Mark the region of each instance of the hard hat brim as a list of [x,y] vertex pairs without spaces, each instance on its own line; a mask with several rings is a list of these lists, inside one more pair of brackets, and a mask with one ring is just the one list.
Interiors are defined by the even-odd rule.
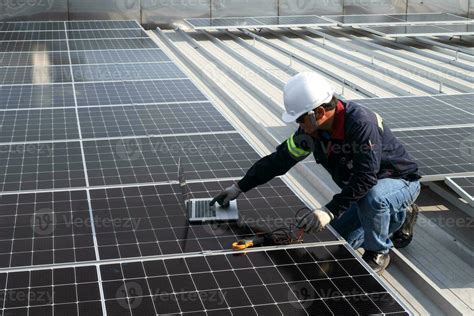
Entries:
[[309,112],[309,111],[313,110],[318,107],[325,103],[327,103],[332,100],[333,95],[332,94],[329,96],[324,100],[320,103],[316,105],[310,106],[307,110],[301,111],[293,115],[285,111],[282,116],[282,120],[286,123],[288,123],[295,122],[297,118],[304,114]]
[[288,123],[295,122],[298,117],[299,117],[305,113],[307,113],[307,111],[304,111],[300,113],[295,114],[297,115],[292,115],[286,112],[285,111],[282,115],[282,120],[286,123]]

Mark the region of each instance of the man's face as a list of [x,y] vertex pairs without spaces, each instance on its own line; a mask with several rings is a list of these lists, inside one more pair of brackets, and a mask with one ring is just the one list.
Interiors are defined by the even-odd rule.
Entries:
[[306,134],[311,134],[315,133],[320,125],[324,123],[325,111],[322,107],[319,107],[314,110],[314,117],[316,121],[316,125],[311,119],[310,115],[306,114],[303,115],[296,120],[296,121]]

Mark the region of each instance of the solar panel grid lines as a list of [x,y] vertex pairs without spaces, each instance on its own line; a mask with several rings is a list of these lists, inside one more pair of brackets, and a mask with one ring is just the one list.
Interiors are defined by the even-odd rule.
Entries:
[[[461,97],[457,96],[446,96],[439,100],[437,96],[419,96],[421,97],[391,98],[378,98],[372,99],[354,100],[354,102],[368,108],[382,116],[385,122],[393,130],[408,128],[426,127],[431,126],[435,127],[441,124],[446,125],[454,125],[474,123],[474,115],[467,113],[464,109],[456,107]],[[446,115],[447,111],[449,111],[449,115]],[[411,114],[416,112],[416,116]]]
[[[270,250],[250,253],[246,255],[219,254],[203,256],[141,262],[130,262],[121,264],[101,265],[101,273],[104,277],[103,283],[106,300],[107,311],[112,314],[121,313],[125,307],[127,313],[157,314],[196,313],[205,311],[210,314],[232,313],[285,315],[289,313],[318,314],[337,314],[398,313],[406,315],[403,308],[396,302],[367,270],[361,266],[343,246],[309,247],[287,250]],[[114,294],[121,288],[127,288],[119,298]],[[355,276],[349,278],[346,269],[355,272]],[[319,256],[326,256],[325,260],[318,261]],[[336,253],[339,257],[331,256]]]
[[33,66],[38,64],[45,65],[65,65],[69,64],[67,52],[50,52],[46,54],[40,54],[33,52],[26,52],[14,53],[11,52],[7,53],[0,53],[0,67],[26,67]]
[[72,80],[69,66],[60,66],[40,65],[32,67],[0,67],[0,85],[21,84],[37,84],[60,83],[64,83],[71,82]]
[[178,80],[161,80],[139,81],[116,82],[100,83],[83,83],[85,84],[76,83],[75,86],[77,93],[78,106],[103,105],[134,104],[142,104],[172,102],[207,101],[207,99],[197,87],[188,79],[180,79]]
[[0,85],[0,110],[12,110],[21,109],[40,108],[71,107],[75,107],[72,84],[45,84],[43,85]]
[[152,135],[204,132],[234,131],[234,129],[214,107],[211,103],[203,102],[202,103],[184,104],[180,103],[176,104],[163,104],[149,105],[98,107],[79,108],[79,113],[82,129],[82,137],[87,138]]
[[419,25],[397,26],[365,26],[359,27],[364,30],[380,36],[389,37],[403,37],[426,36],[453,36],[474,35],[474,24],[469,24],[467,25],[445,25],[441,26],[427,25]]
[[72,65],[72,71],[75,82],[121,81],[128,80],[126,81],[154,79],[187,79],[187,76],[172,62],[163,62],[159,63],[142,63],[120,64],[79,65]]
[[448,13],[410,13],[408,14],[366,14],[344,15],[328,15],[323,17],[331,21],[336,21],[338,25],[347,27],[347,26],[376,25],[407,25],[428,24],[432,25],[455,24],[465,24],[474,23],[474,20]]
[[115,29],[111,30],[76,30],[78,31],[68,30],[67,32],[69,40],[94,39],[106,39],[119,38],[121,39],[126,38],[149,38],[145,31],[141,29],[124,29],[120,30]]
[[474,102],[474,93],[464,93],[466,94],[446,95],[433,96],[435,99],[445,103],[455,108],[460,109],[464,111],[473,115],[474,115],[474,109],[472,105]]
[[0,32],[0,42],[5,41],[27,41],[31,40],[35,41],[42,40],[65,40],[65,31],[53,31],[43,32],[39,31],[37,32]]
[[79,142],[43,142],[41,143],[15,144],[6,144],[0,146],[0,178],[1,192],[28,190],[39,190],[56,188],[85,187],[85,180],[82,159]]
[[35,41],[32,40],[28,41],[4,41],[0,46],[0,52],[49,52],[56,51],[60,52],[62,51],[66,52],[68,49],[65,41],[40,41],[42,40]]
[[0,111],[0,143],[29,142],[53,140],[58,141],[58,140],[79,139],[79,133],[74,109],[45,109],[43,110],[30,110],[8,111]]
[[1,27],[0,31],[6,31],[10,32],[21,31],[29,32],[34,31],[65,31],[64,22],[42,22],[36,21],[34,22],[6,22],[0,25]]
[[468,203],[474,207],[474,174],[473,176],[457,177],[446,177],[445,181],[448,186],[452,189]]
[[[180,196],[180,190],[178,184],[168,185],[131,187],[125,188],[107,188],[90,191],[98,244],[101,259],[127,258],[190,253],[198,253],[203,251],[230,250],[233,242],[240,238],[252,236],[257,233],[268,232],[277,228],[288,227],[295,222],[295,212],[305,206],[280,179],[274,179],[270,183],[256,189],[253,193],[238,200],[241,217],[239,222],[215,224],[189,225]],[[232,182],[228,181],[210,182],[188,184],[193,198],[202,198],[217,193]],[[315,235],[305,235],[305,242],[336,241],[334,235],[329,232],[322,232]],[[115,223],[112,227],[101,223]]]
[[126,38],[124,39],[93,39],[73,40],[69,40],[70,48],[71,52],[72,51],[95,50],[108,49],[118,50],[123,49],[145,49],[150,48],[155,49],[156,45],[152,39],[148,38]]
[[167,55],[160,49],[156,48],[157,49],[135,50],[107,50],[85,51],[77,51],[71,52],[71,59],[73,64],[107,64],[126,63],[149,62],[151,61],[156,62],[167,62],[171,61]]
[[91,231],[91,220],[89,216],[89,209],[86,191],[67,191],[20,194],[6,194],[0,196],[0,220],[2,231],[0,238],[0,267],[16,267],[90,261],[96,260],[93,245],[93,237]]
[[472,145],[474,134],[474,127],[453,127],[451,128],[433,129],[406,131],[394,131],[393,133],[401,142],[409,153],[415,160],[418,164],[421,173],[424,177],[425,181],[437,179],[442,180],[446,175],[460,174],[470,172],[474,172],[474,165],[472,159]]
[[186,179],[217,178],[241,176],[245,170],[251,166],[252,162],[260,157],[239,134],[229,133],[230,134],[175,136],[109,140],[83,141],[85,160],[88,169],[93,175],[88,176],[91,185],[159,182],[176,180],[177,163],[179,157],[186,172]]
[[87,266],[83,267],[77,267],[35,270],[18,272],[0,273],[0,286],[2,286],[2,297],[3,301],[2,308],[3,315],[92,315],[96,316],[103,315],[103,312],[99,290],[101,289],[95,266]]
[[257,28],[303,26],[334,26],[337,24],[319,16],[313,15],[305,15],[303,16],[267,16],[245,17],[234,17],[212,18],[200,18],[184,19],[188,24],[195,29],[216,29],[239,28]]

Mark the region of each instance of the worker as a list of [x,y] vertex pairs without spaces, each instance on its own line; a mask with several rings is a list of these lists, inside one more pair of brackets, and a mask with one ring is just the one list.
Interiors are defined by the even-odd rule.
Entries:
[[253,165],[242,179],[224,190],[211,201],[211,205],[218,203],[225,207],[242,193],[285,173],[312,153],[317,163],[322,165],[329,173],[342,190],[333,196],[332,200],[324,206],[307,213],[298,226],[306,232],[319,232],[329,224],[355,249],[362,247],[364,251],[363,258],[375,272],[381,274],[390,263],[389,251],[395,242],[401,247],[405,246],[411,241],[418,210],[414,203],[420,192],[420,184],[417,165],[378,114],[353,102],[339,100],[328,82],[317,73],[300,73],[291,78],[284,88],[284,101],[285,111],[281,119],[286,123],[295,122],[300,126],[290,137],[277,147],[275,152],[262,158]]

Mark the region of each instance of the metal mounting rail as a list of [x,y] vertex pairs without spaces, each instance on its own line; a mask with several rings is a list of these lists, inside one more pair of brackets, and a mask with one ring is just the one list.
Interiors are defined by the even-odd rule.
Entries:
[[279,34],[271,30],[268,31],[268,32],[287,44],[307,53],[332,65],[359,78],[361,78],[375,85],[380,87],[385,90],[390,92],[395,95],[402,96],[409,96],[413,94],[401,88],[396,85],[385,82],[385,81],[375,77],[347,64],[343,64],[343,65],[332,57],[317,51],[313,48],[309,47],[297,42],[296,41],[285,36]]
[[305,58],[297,55],[293,52],[277,45],[273,43],[265,38],[253,33],[246,30],[239,30],[248,36],[253,38],[289,56],[307,65],[312,68],[315,72],[321,73],[334,79],[340,82],[344,85],[350,86],[353,90],[366,96],[370,98],[378,97],[377,95],[370,91],[357,84],[347,80],[341,76],[337,75],[332,72],[327,70],[322,67],[319,67],[316,63],[312,62]]
[[408,85],[410,85],[417,89],[425,92],[431,94],[438,94],[440,91],[411,78],[384,67],[380,66],[372,61],[365,60],[352,54],[346,52],[340,49],[327,45],[323,44],[312,38],[306,35],[291,29],[288,29],[291,33],[296,35],[308,42],[313,44],[318,47],[329,51],[333,53],[341,56],[354,62],[362,65],[377,71],[383,75],[385,75],[403,82]]
[[[404,96],[414,95],[413,94],[395,85],[385,82],[379,78],[376,78],[347,64],[341,65],[338,61],[331,57],[319,52],[312,48],[299,43],[286,37],[276,33],[270,30],[269,33],[277,37],[278,39],[287,44],[306,53],[332,65],[338,68],[342,71],[347,72],[372,84],[378,87],[395,95]],[[260,39],[268,41],[269,40],[260,36]]]
[[[445,49],[455,51],[448,53],[452,56],[457,57],[455,58],[462,57],[469,60],[470,61],[474,61],[474,58],[471,57],[474,56],[474,51],[467,49],[462,48],[464,47],[454,46],[448,45],[448,44],[433,40],[434,39],[417,37],[415,39],[416,41],[424,43],[426,45],[432,45],[444,48]],[[433,47],[432,49],[439,51],[442,51],[438,48]],[[459,55],[459,53],[461,53],[466,55],[468,56]],[[443,50],[442,52],[447,53],[447,52]]]
[[379,36],[376,36],[372,34],[368,34],[364,31],[353,28],[352,27],[352,31],[358,34],[363,36],[372,38],[377,40],[399,48],[404,50],[409,51],[428,58],[440,61],[444,63],[450,64],[457,67],[465,70],[472,71],[472,66],[460,62],[446,57],[437,55],[417,48],[402,44],[398,42],[393,40],[389,40]]
[[258,70],[255,72],[263,77],[272,84],[278,88],[281,89],[284,87],[285,83],[277,77],[267,70],[264,69],[249,59],[244,58],[244,57],[231,49],[226,45],[219,39],[214,36],[207,31],[199,32],[205,35],[216,45],[226,53],[230,55],[244,65],[248,65],[252,66],[252,68]]
[[[298,71],[293,68],[291,63],[293,56],[289,56],[290,61],[288,65],[267,54],[258,49],[253,45],[251,45],[241,38],[230,32],[226,29],[225,33],[241,46],[249,50],[253,53],[258,56],[262,59],[276,67],[285,72],[291,76],[298,74]],[[352,85],[347,87],[352,91],[363,96],[367,96],[355,89],[354,89]],[[331,76],[330,76],[325,73],[320,73],[325,77],[331,80],[336,80]],[[343,95],[338,95],[338,98],[345,99]],[[338,80],[336,81],[344,85],[345,84]]]
[[425,66],[430,68],[460,79],[474,84],[474,77],[469,76],[465,74],[452,69],[447,68],[442,65],[433,63],[429,61],[416,57],[401,53],[397,50],[393,48],[376,43],[376,41],[369,41],[361,39],[353,35],[349,35],[343,32],[338,30],[332,29],[331,31],[343,36],[345,36],[356,42],[360,43],[362,45],[375,49],[383,51],[391,55],[399,57]]
[[[310,33],[314,34],[329,40],[342,47],[347,47],[356,51],[366,54],[366,55],[392,65],[399,68],[413,73],[419,76],[446,86],[450,88],[464,92],[472,92],[473,88],[468,86],[451,80],[447,80],[443,77],[434,73],[431,71],[423,69],[415,65],[407,63],[387,55],[381,53],[375,50],[362,47],[363,44],[369,44],[378,50],[382,50],[383,47],[376,47],[379,45],[372,43],[359,43],[360,39],[348,37],[352,41],[357,42],[361,45],[354,44],[354,43],[341,40],[336,37],[315,29],[311,29],[307,28],[306,30]],[[409,58],[405,59],[411,60],[417,63],[422,63],[422,60],[416,60],[413,56],[413,60]],[[425,62],[428,67],[432,68],[430,62]],[[347,35],[341,32],[340,34]],[[390,54],[394,55],[391,51]]]
[[229,66],[224,63],[216,58],[203,47],[195,40],[185,32],[178,28],[176,32],[182,36],[191,46],[195,47],[197,52],[216,65],[222,71],[235,80],[240,86],[245,88],[246,91],[250,92],[250,95],[256,99],[263,104],[270,106],[271,110],[274,114],[278,116],[283,113],[283,106],[279,104],[275,101],[269,96],[254,85],[250,84],[247,79],[242,76]]

